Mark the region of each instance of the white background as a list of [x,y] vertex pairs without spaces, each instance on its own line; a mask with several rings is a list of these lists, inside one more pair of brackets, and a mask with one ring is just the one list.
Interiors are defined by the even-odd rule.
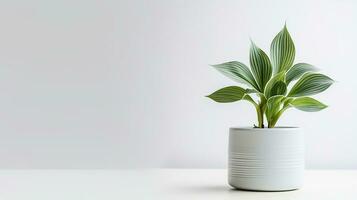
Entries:
[[306,137],[306,163],[308,168],[357,168],[356,125],[357,102],[356,86],[357,2],[351,0],[331,1],[257,1],[208,1],[204,0],[190,1],[173,0],[135,1],[122,1],[66,0],[60,1],[38,0],[2,0],[0,7],[0,168],[106,168],[151,167],[220,168],[226,166],[228,133],[230,126],[251,126],[256,120],[254,108],[247,102],[224,104],[215,103],[204,97],[218,88],[236,84],[212,69],[209,65],[237,59],[248,64],[249,36],[268,53],[270,42],[286,21],[297,50],[296,61],[312,63],[337,81],[326,93],[315,96],[329,106],[327,110],[316,113],[309,113],[293,110],[286,111],[279,124],[304,127]]

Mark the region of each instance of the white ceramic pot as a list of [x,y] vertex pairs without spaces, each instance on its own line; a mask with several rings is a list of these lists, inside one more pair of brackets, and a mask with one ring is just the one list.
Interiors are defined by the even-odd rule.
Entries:
[[300,188],[303,183],[304,161],[304,141],[303,134],[299,128],[289,127],[280,127],[276,128],[266,128],[262,129],[256,128],[231,128],[229,135],[229,151],[228,174],[228,181],[231,186],[235,188],[241,189],[263,191],[277,191],[292,190]]

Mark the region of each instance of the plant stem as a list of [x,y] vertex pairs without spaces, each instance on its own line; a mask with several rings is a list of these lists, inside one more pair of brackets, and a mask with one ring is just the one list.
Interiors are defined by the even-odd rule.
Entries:
[[258,119],[258,127],[260,128],[264,128],[264,115],[266,104],[266,100],[264,96],[262,95],[260,95],[260,102],[256,107]]
[[258,128],[264,128],[264,119],[261,107],[261,105],[258,105],[256,108],[258,120]]
[[278,118],[277,118],[273,120],[269,123],[268,128],[274,128],[278,120]]
[[285,110],[286,110],[291,106],[284,106],[273,118],[268,124],[268,128],[274,128],[278,120]]

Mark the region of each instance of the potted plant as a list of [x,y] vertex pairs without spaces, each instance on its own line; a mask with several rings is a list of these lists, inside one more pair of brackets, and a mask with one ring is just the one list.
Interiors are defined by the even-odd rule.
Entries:
[[332,85],[333,80],[327,76],[317,72],[318,68],[306,63],[294,63],[295,53],[295,47],[292,39],[285,25],[272,41],[270,48],[270,57],[252,41],[250,49],[250,68],[238,61],[232,61],[212,66],[226,76],[239,83],[244,84],[246,88],[239,86],[229,86],[218,90],[207,96],[214,101],[221,103],[228,103],[245,100],[253,104],[257,114],[257,123],[252,127],[246,127],[230,128],[229,143],[228,180],[230,185],[236,188],[251,190],[276,191],[299,189],[302,185],[304,166],[304,149],[303,134],[298,127],[276,127],[278,120],[287,109],[294,108],[308,112],[313,112],[325,109],[326,105],[309,96],[317,94],[324,91]]

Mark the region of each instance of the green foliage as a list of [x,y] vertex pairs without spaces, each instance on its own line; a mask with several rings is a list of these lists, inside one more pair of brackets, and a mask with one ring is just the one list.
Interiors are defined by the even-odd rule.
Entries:
[[211,94],[206,97],[208,97],[217,102],[222,103],[228,103],[237,101],[242,99],[246,93],[246,90],[240,87],[236,86],[229,86],[218,90]]
[[271,79],[270,79],[265,88],[264,93],[265,97],[268,99],[273,96],[278,95],[283,95],[286,93],[287,87],[284,81],[285,79],[285,73],[283,72],[281,72],[277,74]]
[[[207,96],[214,101],[221,103],[228,103],[243,100],[247,100],[255,106],[258,120],[258,125],[254,125],[260,128],[264,128],[264,115],[268,123],[268,128],[273,128],[283,113],[290,108],[294,108],[308,112],[315,112],[326,108],[326,105],[308,96],[317,94],[323,92],[332,85],[333,80],[327,76],[316,72],[318,69],[312,65],[305,63],[298,63],[293,66],[295,55],[295,47],[292,39],[285,25],[272,41],[270,49],[270,60],[265,52],[252,42],[250,50],[250,68],[238,61],[232,61],[212,66],[226,76],[239,83],[245,84],[248,88],[244,88],[237,86],[231,86],[220,89]],[[250,95],[257,94],[258,101],[254,100]],[[289,90],[291,82],[295,82]]]
[[255,80],[251,72],[248,67],[244,64],[240,62],[234,61],[230,61],[232,62],[221,63],[223,64],[212,65],[213,67],[226,76],[239,83],[242,83],[247,85],[257,90],[259,90],[259,89]]
[[275,74],[280,72],[289,70],[292,65],[294,61],[295,55],[295,47],[292,39],[287,29],[286,24],[284,27],[277,35],[273,40],[271,44],[270,50],[271,58]]
[[264,92],[264,90],[265,86],[270,79],[272,74],[272,68],[271,63],[268,56],[259,48],[252,42],[251,44],[250,55],[250,64],[252,72],[255,78],[256,82],[258,86],[259,92]]
[[286,76],[286,83],[288,86],[290,82],[299,79],[304,73],[308,72],[312,72],[317,71],[319,70],[315,67],[309,64],[305,63],[297,63],[291,68],[287,71]]
[[314,112],[319,111],[327,107],[327,106],[320,102],[310,97],[299,97],[291,101],[290,105],[300,110],[308,112]]
[[267,104],[266,112],[265,113],[269,123],[269,121],[271,121],[278,112],[281,109],[282,105],[281,103],[284,98],[284,96],[282,95],[277,95],[268,99]]
[[293,97],[307,96],[316,94],[324,91],[332,85],[333,81],[332,79],[327,76],[322,74],[316,73],[307,72],[299,79],[291,89],[288,95],[288,96]]

